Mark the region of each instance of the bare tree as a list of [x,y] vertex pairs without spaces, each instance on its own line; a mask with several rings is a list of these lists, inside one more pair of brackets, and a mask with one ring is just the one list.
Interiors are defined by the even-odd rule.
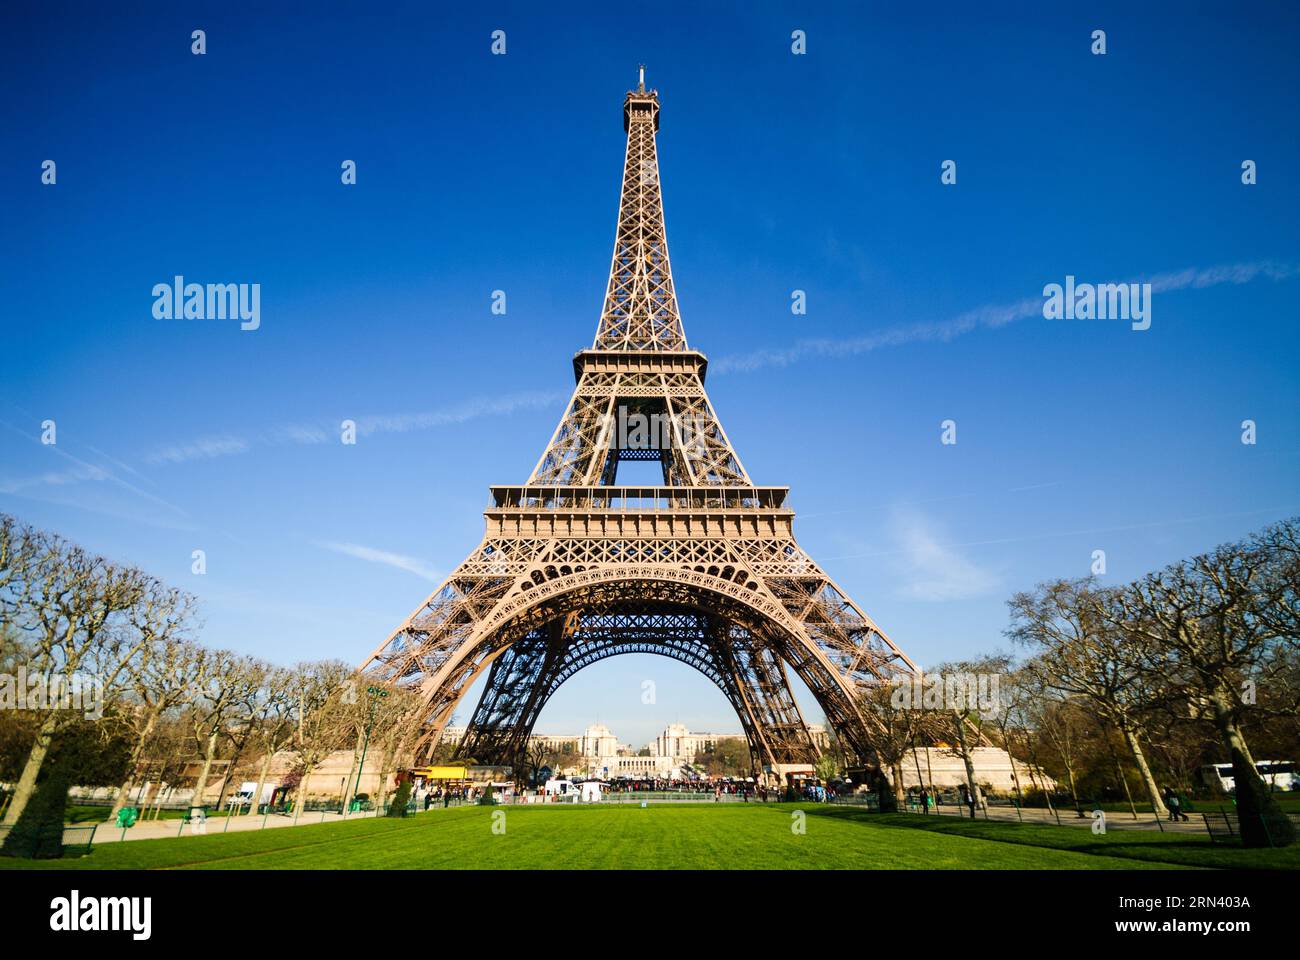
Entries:
[[1259,599],[1257,615],[1265,632],[1296,650],[1300,650],[1300,517],[1294,517],[1266,528],[1254,537],[1249,547],[1255,552],[1258,569],[1253,579],[1256,593]]
[[[34,529],[6,516],[0,518],[0,618],[18,628],[30,658],[26,666],[29,676],[40,676],[47,690],[64,685],[77,686],[88,676],[106,703],[120,692],[125,670],[151,638],[144,632],[123,628],[124,615],[138,605],[147,604],[168,593],[170,589],[137,569],[116,565],[56,535]],[[57,732],[78,713],[47,704],[41,710],[40,724],[2,823],[14,824],[28,804]]]
[[261,754],[256,788],[248,807],[248,816],[256,813],[275,754],[284,749],[291,743],[296,731],[295,709],[297,701],[293,693],[294,676],[292,671],[282,668],[270,668],[262,675],[260,684],[254,695],[250,719],[252,739]]
[[[894,809],[905,803],[905,791],[903,783],[903,765],[915,749],[918,738],[927,741],[935,726],[935,714],[927,712],[922,703],[916,702],[910,690],[903,689],[897,684],[881,684],[872,687],[862,694],[860,706],[863,716],[868,719],[868,733],[879,767],[890,772]],[[900,681],[904,685],[913,684],[911,679]],[[888,811],[888,802],[881,805],[882,811]]]
[[1099,715],[1116,728],[1132,757],[1155,814],[1164,817],[1168,813],[1141,743],[1143,713],[1158,699],[1150,686],[1155,676],[1150,669],[1149,645],[1115,624],[1115,611],[1120,608],[1120,592],[1099,588],[1087,580],[1060,580],[1039,585],[1033,593],[1017,593],[1009,602],[1013,622],[1007,634],[1036,653],[1032,668],[1040,683],[1063,694],[1087,698]]
[[1278,597],[1272,590],[1276,560],[1268,537],[1225,545],[1141,578],[1121,594],[1111,620],[1129,642],[1155,651],[1152,661],[1194,710],[1202,711],[1214,726],[1232,763],[1243,842],[1248,846],[1285,845],[1295,841],[1295,829],[1274,801],[1258,772],[1242,728],[1244,714],[1253,707],[1252,677],[1282,638],[1279,628]]
[[352,668],[339,661],[321,661],[297,664],[294,668],[290,694],[296,699],[295,714],[297,723],[292,745],[302,772],[295,804],[295,822],[300,815],[307,798],[311,775],[317,765],[346,741],[347,720],[343,700],[355,696],[355,687],[351,682]]
[[370,742],[380,754],[379,776],[376,809],[381,811],[387,795],[389,779],[401,762],[410,760],[411,744],[419,732],[422,706],[419,698],[410,691],[402,688],[389,687],[387,697],[381,700]]
[[991,678],[1005,675],[1012,659],[1007,654],[991,654],[967,661],[942,664],[932,672],[943,679],[941,709],[946,713],[957,747],[951,752],[963,759],[969,795],[977,805],[981,794],[974,766],[972,750],[974,743],[985,742],[985,737],[981,728],[986,715],[1001,708],[1000,702],[980,703],[977,689],[972,689],[969,683],[979,684],[981,678],[985,678],[986,689],[992,690]]
[[[230,736],[232,723],[247,721],[246,707],[260,680],[260,664],[252,658],[240,656],[230,651],[204,649],[195,664],[189,699],[191,731],[200,756],[201,764],[194,789],[192,805],[202,805],[209,776],[223,738]],[[229,777],[229,766],[225,778]]]
[[112,820],[125,804],[129,793],[141,773],[147,751],[152,748],[159,723],[167,712],[184,703],[189,693],[193,672],[202,655],[200,648],[191,642],[175,639],[174,632],[183,621],[174,616],[164,617],[162,629],[155,631],[152,641],[143,649],[138,665],[130,672],[129,688],[133,701],[122,712],[134,739],[128,776],[120,786],[108,819]]
[[1019,681],[1029,692],[1023,708],[1028,723],[1061,763],[1078,816],[1085,817],[1079,794],[1077,772],[1080,753],[1079,742],[1082,736],[1081,725],[1078,721],[1079,706],[1074,698],[1062,695],[1051,687],[1046,678],[1046,673],[1036,660],[1030,660],[1019,670]]

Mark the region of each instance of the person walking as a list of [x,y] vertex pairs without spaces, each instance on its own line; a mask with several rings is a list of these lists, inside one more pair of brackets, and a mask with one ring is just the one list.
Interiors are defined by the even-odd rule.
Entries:
[[967,785],[963,783],[959,786],[962,802],[969,808],[972,820],[976,818],[976,806],[977,802],[976,798]]

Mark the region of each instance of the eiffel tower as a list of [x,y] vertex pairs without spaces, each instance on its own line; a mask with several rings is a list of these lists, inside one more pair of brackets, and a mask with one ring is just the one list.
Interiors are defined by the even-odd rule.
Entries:
[[[426,713],[415,743],[417,759],[428,759],[465,692],[487,670],[486,685],[455,755],[486,764],[517,765],[540,712],[557,689],[580,669],[612,656],[630,653],[659,654],[692,666],[714,682],[734,707],[747,738],[754,769],[779,774],[785,765],[811,763],[819,754],[790,687],[790,670],[801,677],[849,754],[874,767],[873,723],[861,699],[868,687],[916,672],[913,663],[796,543],[787,487],[755,486],[723,429],[705,390],[707,357],[687,345],[675,294],[667,244],[656,147],[660,108],[657,91],[645,89],[643,67],[636,91],[627,92],[622,109],[627,140],[614,252],[595,343],[572,358],[577,388],[526,484],[491,487],[484,540],[369,658],[362,668],[371,677],[419,691]],[[662,486],[619,486],[621,462],[658,461]]]

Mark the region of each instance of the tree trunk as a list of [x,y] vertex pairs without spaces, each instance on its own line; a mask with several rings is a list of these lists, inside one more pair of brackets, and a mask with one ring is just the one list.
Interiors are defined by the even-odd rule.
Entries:
[[398,750],[396,746],[389,746],[386,742],[381,757],[380,772],[379,776],[378,797],[375,808],[378,814],[383,812],[383,805],[388,795],[387,783],[393,765],[396,761]]
[[1134,820],[1138,820],[1138,815],[1127,780],[1117,753],[1107,731],[1103,729],[1101,733],[1115,767],[1118,781],[1130,807],[1131,814]]
[[119,788],[118,793],[107,819],[111,822],[120,810],[125,806],[129,792],[134,782],[139,765],[158,721],[161,711],[151,711],[145,725],[132,750],[130,758],[130,765],[127,776]]
[[898,761],[891,765],[891,772],[893,776],[893,785],[896,802],[900,809],[905,809],[906,795],[903,783],[902,765]]
[[358,779],[358,762],[364,763],[363,749],[363,735],[358,733],[357,742],[354,748],[352,761],[350,765],[347,779],[344,786],[342,801],[342,807],[345,817],[349,801],[352,799],[352,794]]
[[307,787],[312,771],[312,765],[307,765],[297,788],[299,795],[295,804],[294,824],[296,824],[305,804],[307,796]]
[[213,761],[218,734],[214,733],[209,736],[204,756],[204,762],[197,779],[190,806],[202,806],[202,798],[207,785],[207,780]]
[[954,712],[953,716],[957,738],[966,773],[968,789],[973,802],[971,812],[974,819],[980,795],[978,789],[973,763],[967,744],[965,732],[965,721],[961,714]]
[[1214,723],[1229,753],[1233,768],[1236,805],[1243,846],[1251,848],[1288,846],[1296,842],[1296,829],[1279,806],[1258,772],[1249,748],[1233,714],[1230,696],[1221,690],[1211,696]]
[[1134,730],[1126,723],[1120,723],[1120,731],[1133,758],[1141,779],[1151,801],[1155,814],[1162,818],[1168,816],[1168,811],[1160,795],[1159,789]]
[[[1019,805],[1022,810],[1024,806],[1024,798],[1016,764],[1016,759],[1009,749],[1006,749],[1007,754],[1010,761],[1013,782],[1016,792]],[[1003,735],[1003,741],[1009,748],[1010,742],[1009,738],[1004,730]],[[1032,778],[1032,768],[1031,770],[1031,780]]]
[[255,814],[260,803],[260,798],[263,792],[273,755],[268,746],[267,752],[264,757],[260,768],[257,786],[254,795],[250,798],[248,815]]
[[2,821],[3,825],[14,825],[28,804],[34,792],[38,776],[49,752],[53,738],[58,729],[59,721],[56,713],[51,710],[40,726],[19,779],[14,788],[12,799]]
[[162,804],[168,800],[174,792],[175,788],[170,783],[165,793],[162,789],[162,783],[160,782],[159,787],[156,793],[156,800],[154,804],[153,815],[151,819],[156,820],[160,819]]
[[1078,794],[1076,778],[1073,765],[1067,761],[1063,761],[1065,765],[1071,793],[1074,804],[1081,817],[1084,816],[1082,805]]
[[140,811],[139,818],[143,819],[148,807],[152,801],[154,793],[156,790],[161,788],[161,784],[155,784],[151,781],[146,773],[145,778],[140,785],[140,791],[134,804]]
[[224,803],[227,791],[232,781],[248,741],[248,737],[246,733],[243,739],[237,743],[225,771],[220,787],[216,806],[219,811]]
[[1046,772],[1039,761],[1033,737],[1025,730],[1024,739],[1030,760],[1030,776],[1035,788],[1040,790],[1043,794],[1048,811],[1060,825],[1060,818],[1053,799],[1053,789],[1048,786]]

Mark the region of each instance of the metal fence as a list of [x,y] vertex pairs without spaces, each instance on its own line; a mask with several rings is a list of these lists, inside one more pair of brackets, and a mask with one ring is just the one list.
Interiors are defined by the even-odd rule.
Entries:
[[[63,849],[65,854],[70,851],[84,853],[89,853],[92,848],[95,834],[100,824],[88,825],[65,825],[63,829],[62,842]],[[9,833],[13,829],[13,825],[1,825],[0,830],[0,846],[2,846]]]

